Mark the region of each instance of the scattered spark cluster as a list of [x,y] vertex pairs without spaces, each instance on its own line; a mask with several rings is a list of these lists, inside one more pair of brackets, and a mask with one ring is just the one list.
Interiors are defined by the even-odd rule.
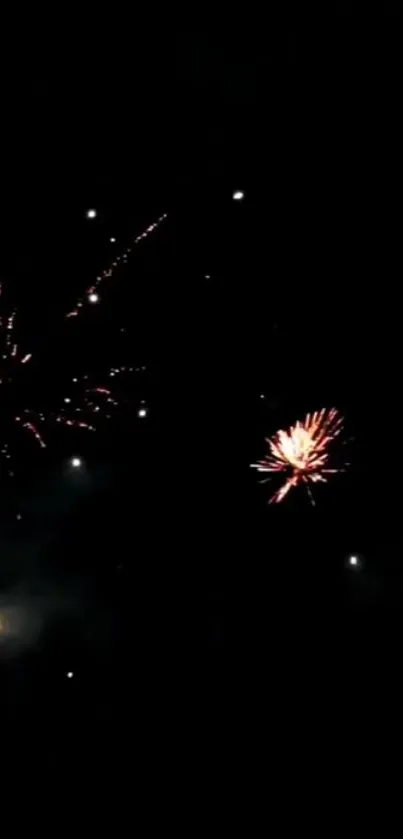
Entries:
[[[0,315],[0,340],[2,341],[0,371],[0,386],[11,377],[10,369],[21,364],[26,364],[32,357],[31,353],[21,353],[17,342],[15,338],[15,334],[14,330],[15,326],[16,308],[6,317]],[[0,282],[0,298],[3,291],[2,285]]]
[[[55,412],[35,412],[35,422],[28,419],[31,412],[25,411],[14,419],[32,434],[42,448],[47,447],[39,428],[44,425],[61,426],[72,429],[80,429],[90,432],[95,432],[100,426],[101,420],[110,420],[114,409],[119,408],[122,403],[121,393],[117,391],[118,383],[116,383],[113,391],[109,385],[90,382],[89,373],[79,377],[72,377],[71,395],[64,397],[62,406]],[[126,377],[131,374],[146,371],[146,366],[131,367],[123,365],[119,367],[110,367],[103,378]],[[139,417],[147,417],[147,410],[143,400],[137,413]],[[128,378],[124,378],[125,385]]]
[[[73,309],[66,314],[66,318],[77,317],[85,306],[86,301],[92,304],[97,303],[100,301],[98,291],[101,285],[104,281],[112,279],[117,269],[126,263],[132,250],[136,246],[143,240],[150,236],[162,223],[167,217],[167,213],[164,213],[140,233],[133,238],[129,246],[124,249],[121,253],[115,257],[109,267],[102,272],[96,279],[94,283],[87,289],[83,297],[78,300],[74,309]],[[90,218],[94,217],[87,214],[94,212],[96,215],[96,211],[90,210],[86,214]],[[109,241],[114,242],[114,236]]]
[[[27,377],[22,376],[22,371],[31,359],[33,354],[21,350],[16,335],[17,311],[14,309],[5,315],[0,314],[0,386],[3,398],[3,406],[1,420],[3,442],[0,449],[0,458],[4,462],[8,476],[13,478],[14,472],[11,466],[15,429],[19,428],[25,433],[33,438],[40,448],[46,448],[44,429],[51,425],[94,432],[98,428],[102,419],[111,420],[112,411],[122,404],[121,391],[119,379],[110,384],[109,379],[144,372],[145,366],[133,367],[125,366],[111,367],[105,371],[101,380],[92,381],[89,374],[80,377],[76,376],[72,378],[70,387],[63,399],[63,404],[57,409],[43,411],[26,406],[27,396],[26,384]],[[102,281],[112,276],[117,266],[125,263],[133,247],[149,236],[167,218],[165,213],[134,238],[129,247],[113,261],[112,265],[98,277],[95,282],[85,293],[84,299],[93,304],[98,303],[100,298],[97,290]],[[137,417],[145,418],[149,412],[143,400],[137,411]],[[84,304],[82,300],[77,303],[77,308],[68,316],[77,315]],[[72,458],[71,464],[75,469],[82,464],[80,458]],[[96,210],[87,210],[87,218],[95,218]],[[0,283],[0,297],[4,291]]]
[[[0,334],[1,352],[0,375],[0,387],[3,392],[7,391],[7,400],[3,399],[3,404],[10,404],[14,407],[16,402],[13,391],[15,382],[21,370],[21,365],[26,365],[32,357],[31,353],[22,353],[15,335],[16,313],[15,308],[8,316],[0,315]],[[25,407],[22,411],[13,413],[11,419],[12,425],[19,425],[28,432],[33,435],[40,446],[44,447],[45,445],[31,411]],[[4,438],[0,453],[4,461],[11,461],[10,443]],[[7,474],[12,478],[14,473],[7,463]],[[4,291],[0,283],[0,297]],[[5,421],[5,416],[2,416],[2,425]]]
[[271,498],[269,503],[280,503],[291,489],[302,485],[306,487],[312,504],[315,504],[310,489],[310,483],[327,482],[329,474],[334,474],[344,470],[340,468],[329,468],[330,446],[341,432],[343,425],[343,419],[335,408],[307,414],[303,422],[299,421],[287,430],[280,430],[271,438],[266,440],[269,447],[269,454],[255,464],[250,465],[259,471],[278,474],[286,479],[280,488]]
[[[11,418],[12,426],[19,427],[33,437],[41,449],[46,447],[43,428],[51,426],[62,426],[72,429],[81,429],[92,432],[98,429],[101,421],[111,419],[112,411],[122,404],[122,391],[121,382],[126,385],[128,375],[145,372],[146,366],[121,366],[111,367],[104,372],[103,381],[92,382],[88,373],[71,379],[70,393],[63,398],[63,404],[55,411],[44,411],[23,407],[12,413]],[[9,387],[12,398],[4,402],[13,409],[14,405],[19,405],[24,398],[23,380],[18,379],[18,367],[25,362],[26,357],[19,354],[17,345],[9,341],[9,317],[7,320],[5,346],[13,349],[8,354],[3,352],[1,387]],[[9,441],[5,440],[0,450],[0,454],[7,463],[12,458]],[[148,414],[143,400],[137,413],[139,417],[144,417]],[[7,411],[2,417],[2,424],[8,421]],[[7,427],[6,435],[13,437],[12,429]],[[110,378],[116,379],[113,389],[109,383]],[[7,467],[9,477],[13,477],[13,471]],[[0,337],[4,334],[0,328]]]

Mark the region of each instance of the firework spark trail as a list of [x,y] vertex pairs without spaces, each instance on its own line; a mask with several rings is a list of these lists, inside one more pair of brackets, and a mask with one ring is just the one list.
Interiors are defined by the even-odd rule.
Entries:
[[56,419],[56,421],[61,423],[68,427],[81,428],[91,431],[96,431],[95,427],[86,422],[77,420],[67,419],[64,417],[59,415]]
[[[111,418],[111,410],[118,408],[120,403],[115,393],[116,387],[112,390],[101,381],[89,387],[89,374],[73,378],[74,387],[72,397],[68,396],[64,399],[64,406],[55,411],[44,412],[24,406],[25,387],[26,379],[20,379],[19,370],[21,365],[26,365],[32,357],[31,353],[20,354],[14,335],[16,320],[16,310],[12,310],[12,315],[0,317],[0,340],[2,345],[0,351],[0,388],[11,388],[12,396],[10,404],[14,406],[17,398],[17,413],[13,407],[8,417],[6,409],[8,397],[3,397],[3,418],[8,426],[6,433],[13,436],[12,426],[17,425],[35,440],[41,448],[47,448],[41,428],[57,425],[72,429],[81,429],[87,431],[96,431],[102,420]],[[145,367],[114,366],[105,371],[104,376],[113,377],[125,376],[144,371]],[[4,440],[0,455],[8,460],[12,457],[8,443]],[[8,473],[11,477],[15,472],[9,470]],[[3,289],[0,283],[0,296]],[[114,382],[119,382],[117,377]]]
[[[14,447],[14,435],[13,428],[17,426],[36,441],[41,448],[46,448],[46,443],[41,432],[43,427],[48,428],[55,424],[71,429],[82,429],[86,431],[95,431],[103,420],[111,420],[111,412],[126,402],[116,396],[117,388],[110,389],[104,386],[105,377],[118,377],[145,371],[146,366],[134,367],[126,366],[112,367],[105,371],[102,378],[89,387],[89,375],[85,374],[79,378],[74,377],[72,381],[76,387],[71,396],[65,396],[63,408],[44,411],[25,407],[27,378],[21,375],[21,365],[25,365],[32,359],[32,353],[20,350],[15,334],[18,323],[17,310],[13,309],[10,314],[0,315],[0,386],[3,391],[7,387],[7,395],[3,392],[3,408],[1,420],[5,427],[0,456],[9,461],[12,457],[11,451],[18,446],[18,441]],[[148,237],[166,218],[168,214],[164,214],[137,236],[123,253],[115,259],[110,268],[102,273],[86,293],[87,297],[96,289],[103,280],[111,276],[118,265],[126,262],[128,255],[141,240]],[[70,314],[78,314],[83,303],[79,301],[76,311]],[[7,442],[7,436],[11,437],[12,445]],[[4,293],[0,282],[0,296]],[[14,472],[8,469],[9,476],[13,476]],[[114,385],[119,381],[114,378]]]
[[[103,419],[110,419],[109,411],[113,408],[117,408],[120,403],[109,388],[98,386],[88,388],[88,373],[79,379],[75,377],[72,381],[77,385],[83,384],[84,390],[75,395],[74,399],[68,398],[64,400],[68,407],[65,406],[55,413],[49,412],[46,416],[43,412],[38,412],[27,409],[22,410],[23,416],[15,416],[14,421],[33,436],[41,448],[46,448],[46,444],[38,427],[39,424],[50,426],[56,424],[72,429],[82,429],[86,431],[94,432],[98,429],[93,423],[96,413],[98,422]],[[122,367],[110,369],[109,375],[127,374],[142,371],[146,368]],[[5,450],[1,454],[11,457],[8,453],[8,447],[5,443]],[[76,412],[81,414],[80,419],[75,416]],[[93,393],[98,400],[94,401]]]
[[[46,417],[42,414],[39,419],[48,423],[55,422],[70,428],[78,428],[96,432],[97,428],[93,423],[97,420],[98,425],[103,419],[111,419],[110,411],[114,408],[118,408],[121,403],[115,392],[107,387],[98,385],[88,388],[88,373],[79,378],[75,376],[72,381],[78,390],[72,397],[64,398],[65,405],[54,414],[50,414]],[[109,369],[109,376],[126,375],[145,371],[146,367],[132,367],[122,366]],[[80,413],[82,417],[76,418],[75,413]]]
[[306,414],[304,422],[299,421],[287,430],[280,430],[271,438],[265,439],[271,452],[251,467],[261,472],[283,474],[286,479],[284,484],[280,488],[270,499],[269,503],[280,503],[291,489],[305,484],[313,506],[314,502],[309,485],[310,483],[327,482],[327,475],[342,472],[343,468],[329,468],[328,464],[330,453],[329,448],[343,428],[343,419],[336,409],[332,408]]
[[38,430],[37,426],[32,422],[26,420],[22,420],[19,416],[15,416],[15,420],[17,423],[21,423],[22,427],[28,430],[32,434],[39,444],[41,448],[46,448],[46,444]]
[[[19,364],[25,364],[31,359],[32,355],[30,352],[21,357],[19,355],[19,348],[14,336],[15,324],[15,319],[18,311],[15,308],[7,318],[0,316],[0,335],[2,340],[1,361],[6,362],[6,363],[12,359]],[[2,295],[3,291],[2,283],[0,283],[0,296]],[[0,385],[4,381],[0,378]]]
[[[7,361],[12,358],[18,363],[26,363],[31,358],[31,354],[26,354],[22,359],[18,354],[18,344],[15,340],[14,336],[15,322],[17,312],[15,308],[4,323],[4,318],[0,318],[0,328],[4,333],[4,340],[1,357],[2,361]],[[0,286],[0,295],[1,293],[1,284]]]
[[99,275],[91,286],[87,288],[83,296],[78,301],[74,309],[66,314],[66,318],[75,317],[79,315],[86,302],[91,302],[91,294],[97,299],[97,292],[101,283],[108,279],[112,278],[115,271],[119,266],[126,263],[129,255],[132,251],[134,247],[140,243],[144,239],[151,235],[162,223],[168,217],[166,212],[159,217],[139,234],[133,238],[130,245],[122,251],[120,255],[116,256],[108,268]]

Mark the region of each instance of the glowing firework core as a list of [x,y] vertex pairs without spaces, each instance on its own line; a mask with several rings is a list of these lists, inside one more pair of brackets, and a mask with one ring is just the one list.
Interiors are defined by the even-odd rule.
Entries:
[[284,485],[270,498],[270,503],[280,503],[291,488],[305,484],[313,505],[314,501],[310,492],[309,483],[327,482],[327,475],[343,471],[342,469],[328,468],[329,452],[329,446],[342,430],[343,420],[335,408],[328,410],[324,409],[306,416],[303,422],[299,421],[287,430],[279,430],[272,439],[267,439],[270,451],[266,458],[251,466],[261,472],[281,473],[287,476]]

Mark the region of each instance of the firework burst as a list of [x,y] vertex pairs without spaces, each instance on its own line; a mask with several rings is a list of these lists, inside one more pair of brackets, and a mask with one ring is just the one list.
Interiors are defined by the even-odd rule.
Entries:
[[[146,368],[125,366],[111,367],[96,375],[86,374],[75,377],[65,384],[67,394],[60,406],[56,406],[54,410],[50,408],[30,407],[28,401],[32,395],[32,387],[28,385],[32,379],[29,372],[32,355],[21,351],[16,332],[18,319],[14,310],[10,315],[0,316],[0,398],[2,402],[2,410],[0,420],[0,458],[10,461],[19,445],[15,438],[15,430],[18,428],[31,437],[39,447],[46,448],[44,429],[56,426],[87,431],[94,431],[101,427],[103,420],[109,420],[116,409],[124,405],[128,401],[124,397],[125,390],[132,389],[128,384],[128,379],[131,375],[144,372]],[[11,478],[14,474],[13,467],[8,462],[6,470]],[[0,284],[0,296],[2,291]]]
[[251,466],[261,472],[266,472],[283,476],[285,480],[281,487],[270,499],[269,503],[280,503],[292,488],[305,484],[312,504],[315,504],[309,485],[318,482],[326,483],[329,475],[343,471],[343,468],[329,468],[330,447],[343,428],[343,418],[335,408],[328,410],[324,408],[312,414],[308,413],[303,421],[299,421],[287,430],[280,430],[271,438],[266,438],[269,448],[269,453],[261,460]]
[[[114,409],[124,406],[129,401],[123,396],[127,388],[127,376],[145,371],[145,367],[118,366],[106,369],[100,377],[90,373],[72,379],[67,385],[68,389],[62,405],[53,409],[29,408],[34,385],[32,381],[32,353],[21,349],[19,337],[19,323],[17,310],[5,306],[6,311],[3,315],[3,289],[0,283],[0,344],[0,396],[2,407],[0,419],[0,469],[4,459],[7,474],[13,478],[14,470],[11,461],[19,443],[15,438],[16,429],[28,436],[41,448],[46,448],[45,431],[48,426],[55,426],[95,432],[102,424],[102,420],[110,420]],[[118,268],[126,263],[134,247],[154,233],[166,218],[164,214],[133,238],[131,242],[96,279],[77,303],[75,309],[68,313],[67,317],[78,316],[89,305],[100,302],[99,291],[103,282],[114,277]],[[147,414],[143,399],[137,415],[143,417]],[[35,367],[38,369],[38,359]]]

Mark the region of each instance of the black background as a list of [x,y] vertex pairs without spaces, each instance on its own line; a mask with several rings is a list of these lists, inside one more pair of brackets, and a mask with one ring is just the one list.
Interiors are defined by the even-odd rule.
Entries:
[[[20,308],[25,343],[38,352],[37,375],[43,405],[63,396],[65,383],[75,372],[125,358],[148,369],[130,390],[131,404],[95,442],[55,438],[44,460],[17,455],[25,523],[16,530],[8,489],[3,489],[2,605],[16,604],[26,617],[19,645],[2,649],[2,704],[13,737],[41,738],[44,766],[77,760],[94,768],[101,755],[141,754],[151,766],[185,743],[193,754],[231,754],[239,740],[271,739],[278,753],[324,730],[330,739],[358,712],[363,729],[370,724],[373,698],[396,703],[401,634],[400,431],[400,237],[401,149],[400,115],[401,27],[393,13],[376,20],[346,12],[320,18],[272,18],[261,34],[253,27],[219,33],[207,24],[164,35],[145,25],[131,37],[121,23],[106,35],[72,42],[67,31],[43,51],[24,44],[3,59],[2,106],[1,273]],[[268,489],[248,466],[264,453],[264,437],[323,406],[336,405],[345,416],[349,471],[318,491],[315,509],[299,491],[277,508],[267,506]],[[79,323],[64,323],[63,314],[121,246],[164,211],[169,216],[159,230],[139,247],[96,308]],[[79,448],[85,455],[85,474],[71,478],[65,460]],[[358,552],[362,563],[357,573],[345,565],[349,554]],[[150,406],[146,423],[135,416],[140,398]],[[90,205],[99,211],[93,224],[84,217]],[[235,189],[245,190],[243,202],[231,200]]]

